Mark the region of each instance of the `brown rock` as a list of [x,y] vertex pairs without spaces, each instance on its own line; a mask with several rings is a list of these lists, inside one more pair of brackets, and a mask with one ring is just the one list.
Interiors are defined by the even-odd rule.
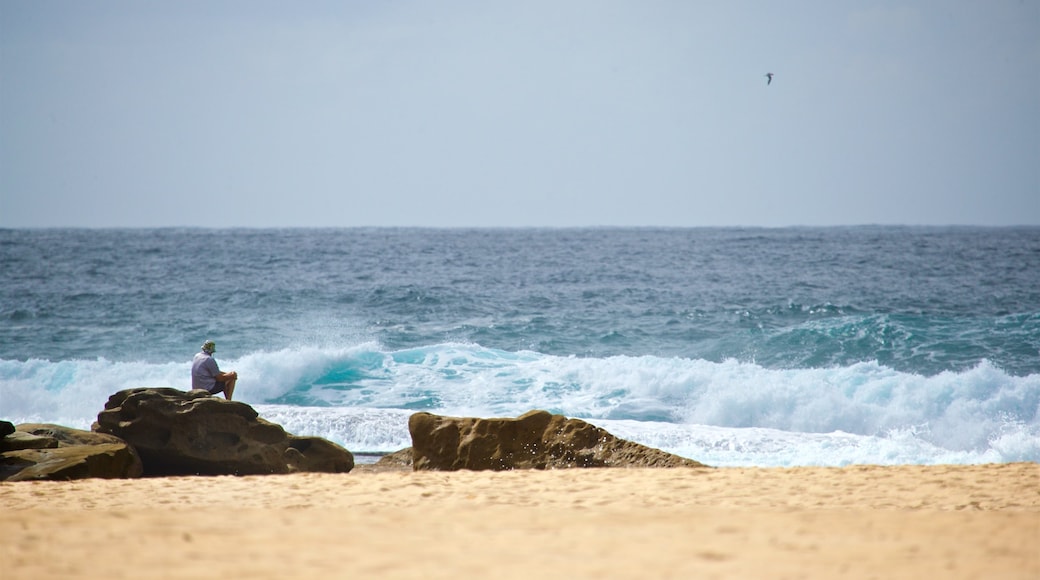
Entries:
[[353,473],[376,473],[399,472],[409,472],[413,471],[412,462],[412,449],[409,447],[393,453],[381,456],[378,460],[373,463],[364,463],[356,465]]
[[541,411],[531,411],[515,419],[509,418],[493,419],[444,417],[422,412],[413,414],[408,421],[412,441],[413,469],[418,470],[483,470],[538,469],[581,467],[706,467],[701,463],[616,437],[604,430],[583,421]]
[[112,435],[71,428],[59,425],[51,424],[24,423],[17,426],[17,431],[37,436],[56,440],[61,446],[80,445],[94,445],[116,443],[126,443],[121,439]]
[[400,466],[412,468],[413,464],[413,450],[409,447],[386,455],[380,458],[375,464],[390,467],[393,466]]
[[323,438],[308,436],[297,436],[289,434],[289,447],[286,451],[286,457],[291,459],[289,463],[290,471],[297,472],[312,472],[343,473],[351,471],[354,466],[353,455],[340,446]]
[[28,449],[3,453],[0,462],[0,476],[9,471],[14,471],[6,477],[6,481],[49,480],[64,480],[90,478],[123,478],[140,477],[142,473],[141,461],[126,443],[108,443],[95,445],[73,445],[47,449]]
[[353,456],[345,449],[321,438],[299,437],[286,433],[282,427],[258,417],[257,412],[247,404],[211,396],[203,390],[186,392],[169,388],[138,388],[121,391],[112,395],[99,415],[93,430],[119,437],[132,445],[140,455],[146,475],[226,474],[231,475],[288,473],[294,471],[349,472],[353,467]]
[[55,448],[59,447],[59,442],[55,437],[41,436],[21,431],[15,431],[0,440],[0,452],[4,452],[28,449],[36,449]]
[[0,480],[16,481],[49,479],[62,480],[92,477],[113,478],[139,477],[142,472],[141,462],[133,448],[117,437],[51,424],[21,424],[16,427],[16,431],[0,440]]

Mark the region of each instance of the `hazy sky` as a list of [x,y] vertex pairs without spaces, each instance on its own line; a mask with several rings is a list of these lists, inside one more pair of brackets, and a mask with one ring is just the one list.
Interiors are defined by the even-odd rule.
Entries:
[[1040,224],[1040,1],[1030,0],[801,1],[610,0],[237,2],[0,1],[0,227],[73,226],[662,226],[896,224]]

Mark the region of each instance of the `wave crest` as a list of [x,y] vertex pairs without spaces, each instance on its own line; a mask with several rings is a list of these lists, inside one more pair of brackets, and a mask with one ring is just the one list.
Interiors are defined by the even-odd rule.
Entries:
[[[344,348],[306,348],[253,353],[236,360],[222,361],[222,368],[238,370],[242,378],[238,392],[242,400],[281,418],[290,430],[324,436],[355,448],[391,451],[406,441],[406,415],[419,409],[447,415],[478,416],[515,416],[536,408],[611,425],[634,434],[633,440],[667,449],[713,453],[728,447],[734,461],[753,447],[765,454],[778,452],[770,441],[797,441],[798,454],[778,454],[797,464],[840,464],[852,457],[881,461],[890,456],[907,462],[964,461],[1040,461],[1040,375],[1012,376],[986,361],[967,371],[925,376],[897,371],[874,362],[819,369],[773,369],[734,360],[719,362],[678,358],[616,356],[601,358],[559,357],[527,351],[511,352],[455,342],[393,351],[368,343]],[[190,362],[156,364],[97,361],[0,361],[0,416],[15,422],[54,422],[87,429],[111,393],[143,385],[188,389]]]

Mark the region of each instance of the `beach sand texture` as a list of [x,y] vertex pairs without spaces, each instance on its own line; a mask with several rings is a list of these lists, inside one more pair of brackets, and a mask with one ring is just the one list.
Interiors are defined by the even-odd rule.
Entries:
[[281,476],[199,477],[0,483],[0,578],[526,578],[1040,578],[1040,465],[1033,463],[953,466],[856,466],[841,468],[603,469],[493,472],[409,472],[360,467],[350,474],[298,474]]

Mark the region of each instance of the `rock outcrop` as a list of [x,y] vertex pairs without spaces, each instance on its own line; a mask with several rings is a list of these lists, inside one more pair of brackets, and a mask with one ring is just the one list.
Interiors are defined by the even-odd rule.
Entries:
[[21,424],[14,431],[0,440],[0,480],[13,481],[38,480],[63,480],[89,478],[125,478],[140,477],[143,471],[141,461],[133,448],[117,437],[50,424]]
[[413,470],[413,449],[410,447],[386,455],[382,457],[374,464],[377,469],[396,470]]
[[701,463],[616,437],[604,430],[583,421],[541,411],[531,411],[517,418],[496,418],[492,419],[444,417],[422,412],[413,414],[408,421],[412,442],[413,470],[484,470],[545,469],[581,467],[706,467]]
[[40,436],[27,432],[16,430],[0,440],[0,452],[4,452],[29,449],[38,449],[57,448],[59,444],[58,440],[52,437],[44,436]]
[[115,436],[96,432],[70,428],[53,424],[44,424],[27,423],[18,425],[17,430],[22,433],[46,440],[53,440],[56,446],[95,445],[119,443],[126,443],[121,439]]
[[202,474],[218,475],[277,474],[301,471],[348,472],[354,467],[353,455],[338,445],[318,437],[300,437],[286,433],[282,427],[258,417],[257,412],[247,404],[210,396],[204,391],[186,392],[170,388],[138,388],[117,392],[110,397],[94,426],[95,431],[116,436],[132,445],[140,456],[146,476]]

